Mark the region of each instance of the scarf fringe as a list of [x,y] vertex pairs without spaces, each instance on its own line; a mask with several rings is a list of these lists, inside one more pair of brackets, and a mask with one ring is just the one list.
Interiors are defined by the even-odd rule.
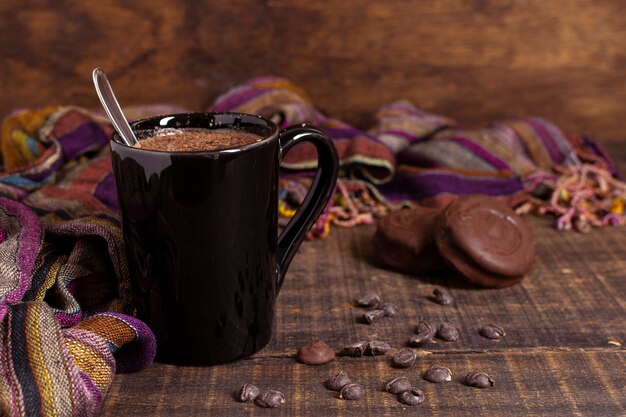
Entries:
[[[560,231],[575,230],[582,233],[587,233],[593,228],[612,226],[622,226],[626,224],[626,183],[614,177],[609,167],[596,160],[577,164],[568,168],[559,168],[553,174],[538,173],[526,179],[525,186],[529,194],[528,199],[516,208],[516,212],[522,215],[530,213],[544,216],[550,214],[556,216],[556,228]],[[375,186],[367,181],[352,179],[339,179],[329,203],[307,235],[307,239],[325,239],[329,234],[332,226],[336,226],[349,228],[362,224],[373,224],[376,218],[382,217],[392,210],[414,206],[415,203],[408,201],[393,203],[384,198]],[[312,180],[307,177],[281,179],[281,189],[279,203],[280,224],[284,226],[288,220],[294,216],[298,207],[304,199]]]
[[[614,177],[608,166],[604,166],[597,160],[587,162],[583,162],[568,168],[559,168],[554,175],[543,175],[529,181],[528,189],[532,191],[529,200],[518,207],[516,211],[520,214],[533,213],[541,215],[552,214],[557,217],[556,228],[561,231],[574,230],[585,234],[595,228],[626,225],[626,216],[624,212],[626,201],[626,183]],[[544,194],[545,198],[537,197],[538,193]]]
[[[374,185],[366,181],[353,179],[338,179],[332,196],[327,206],[307,235],[307,239],[324,239],[330,234],[331,225],[348,228],[363,224],[372,224],[376,218],[384,216],[391,210],[414,204],[407,201],[399,203],[392,203],[386,200]],[[280,223],[284,226],[288,220],[294,216],[298,207],[304,200],[312,179],[305,177],[281,179],[280,187],[279,212],[281,219]]]

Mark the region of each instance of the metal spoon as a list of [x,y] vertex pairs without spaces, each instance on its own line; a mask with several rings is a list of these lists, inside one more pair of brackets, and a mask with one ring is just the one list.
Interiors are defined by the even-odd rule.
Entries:
[[139,143],[136,137],[122,111],[104,71],[100,68],[94,68],[92,75],[96,91],[105,111],[109,118],[113,126],[127,146],[131,146],[140,147]]

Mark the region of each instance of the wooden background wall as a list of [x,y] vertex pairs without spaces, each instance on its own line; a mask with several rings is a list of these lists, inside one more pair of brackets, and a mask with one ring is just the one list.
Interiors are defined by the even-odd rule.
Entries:
[[252,76],[274,74],[288,77],[307,90],[319,106],[331,113],[363,126],[380,104],[407,97],[426,110],[447,114],[474,126],[496,118],[533,113],[551,118],[570,130],[586,132],[602,140],[626,140],[626,8],[623,0],[382,0],[290,0],[181,0],[175,1],[129,0],[1,0],[0,5],[0,115],[13,108],[57,104],[98,105],[90,77],[92,67],[102,66],[108,73],[123,105],[166,101],[199,110],[207,106],[220,92]]

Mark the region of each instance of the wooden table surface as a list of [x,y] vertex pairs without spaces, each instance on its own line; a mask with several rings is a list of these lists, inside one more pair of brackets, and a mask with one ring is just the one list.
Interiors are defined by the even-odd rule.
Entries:
[[[466,287],[450,276],[418,278],[385,270],[376,262],[372,246],[373,226],[334,230],[325,241],[304,242],[291,267],[277,303],[275,333],[269,345],[253,357],[230,364],[203,368],[170,366],[156,363],[138,373],[117,375],[102,408],[101,416],[322,416],[482,415],[487,416],[626,416],[626,228],[609,228],[585,234],[556,232],[551,219],[528,216],[536,238],[537,258],[534,268],[520,285],[496,291]],[[458,342],[437,342],[416,350],[419,358],[412,368],[400,370],[390,366],[391,356],[352,358],[341,357],[323,366],[306,366],[292,359],[299,347],[321,339],[337,350],[358,340],[377,339],[388,341],[394,352],[404,346],[421,316],[434,323],[448,321],[461,330]],[[269,410],[235,401],[233,392],[246,381],[285,392],[287,403],[279,409]],[[373,290],[400,308],[400,315],[368,325],[358,322],[363,311],[353,306],[354,297]],[[343,401],[322,385],[326,376],[345,369],[353,380],[366,386],[366,398],[360,401]],[[406,376],[427,395],[421,406],[407,407],[383,390],[386,381],[397,376]],[[475,389],[460,382],[469,371],[486,371],[496,381],[493,388]],[[451,369],[453,381],[436,385],[423,380],[422,373],[434,363]],[[508,333],[501,341],[490,341],[478,335],[477,329],[488,322],[503,325]],[[456,302],[450,306],[437,305],[428,298],[436,286],[449,286]],[[618,161],[622,172],[626,172],[626,151],[614,146],[611,150]]]

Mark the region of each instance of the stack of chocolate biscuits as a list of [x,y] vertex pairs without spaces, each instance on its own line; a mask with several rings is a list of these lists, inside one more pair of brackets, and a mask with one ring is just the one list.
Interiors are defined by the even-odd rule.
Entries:
[[520,282],[532,266],[535,256],[534,242],[531,231],[527,223],[507,205],[487,196],[475,194],[457,198],[442,211],[430,208],[419,207],[394,211],[379,221],[375,237],[375,247],[382,261],[394,269],[411,274],[421,274],[439,272],[451,267],[463,277],[479,286],[500,288],[510,286]]

